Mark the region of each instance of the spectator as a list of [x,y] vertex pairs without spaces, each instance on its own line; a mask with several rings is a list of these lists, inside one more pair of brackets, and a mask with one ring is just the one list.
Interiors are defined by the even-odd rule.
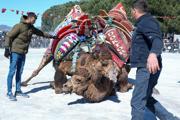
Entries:
[[[21,90],[21,77],[25,63],[26,55],[28,52],[29,45],[31,41],[32,35],[34,34],[45,37],[50,38],[54,38],[54,36],[52,36],[49,34],[43,32],[33,26],[37,18],[36,14],[31,12],[27,14],[29,15],[27,16],[23,15],[21,19],[21,23],[15,25],[9,33],[7,34],[5,42],[5,51],[4,56],[8,58],[10,57],[10,66],[9,73],[7,79],[7,95],[10,101],[17,101],[16,96],[29,97],[28,95],[23,93]],[[13,95],[12,90],[12,83],[13,77],[16,72],[16,89],[15,96]]]

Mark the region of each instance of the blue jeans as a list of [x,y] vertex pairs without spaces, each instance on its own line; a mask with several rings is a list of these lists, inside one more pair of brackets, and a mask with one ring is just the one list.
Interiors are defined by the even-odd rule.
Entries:
[[12,86],[13,78],[16,72],[16,91],[21,91],[21,77],[23,72],[26,56],[24,54],[20,54],[16,53],[12,52],[14,53],[11,53],[10,58],[10,62],[9,71],[7,79],[7,88],[8,94],[11,93],[12,93]]
[[148,70],[146,68],[140,67],[142,68],[137,68],[136,75],[136,82],[132,97],[131,102],[132,111],[131,112],[132,116],[132,120],[144,120],[145,118],[145,111],[146,107],[148,109],[155,115],[159,118],[163,120],[172,120],[173,116],[173,115],[166,110],[157,100],[152,97],[153,88],[154,88],[157,83],[159,76],[161,72],[161,70],[159,71],[155,74],[150,74]]

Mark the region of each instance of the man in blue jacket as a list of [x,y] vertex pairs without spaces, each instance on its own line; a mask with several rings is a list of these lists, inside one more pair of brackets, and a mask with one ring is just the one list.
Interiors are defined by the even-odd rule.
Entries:
[[131,13],[133,17],[136,21],[135,27],[132,39],[132,42],[130,58],[131,67],[133,68],[137,68],[136,75],[136,82],[132,97],[131,104],[132,110],[131,115],[132,113],[132,120],[144,120],[145,107],[146,108],[148,109],[161,120],[177,120],[179,119],[175,117],[164,108],[157,100],[152,97],[152,93],[153,89],[157,83],[160,74],[162,69],[162,63],[161,54],[163,47],[162,35],[158,21],[148,13],[148,6],[145,0],[137,0],[133,2],[132,6]]

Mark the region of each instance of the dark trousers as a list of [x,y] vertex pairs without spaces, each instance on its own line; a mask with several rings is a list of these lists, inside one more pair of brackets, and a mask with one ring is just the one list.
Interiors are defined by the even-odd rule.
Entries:
[[26,56],[22,54],[15,53],[11,53],[10,58],[10,62],[9,71],[7,79],[7,88],[8,94],[11,94],[12,92],[12,86],[13,78],[16,72],[16,91],[21,91],[21,77],[22,75],[25,62],[25,60]]
[[149,109],[155,115],[161,119],[162,117],[162,120],[171,120],[172,116],[173,118],[172,114],[167,111],[156,99],[152,97],[153,88],[154,88],[158,81],[159,76],[161,72],[161,70],[159,71],[155,74],[150,74],[148,70],[145,68],[140,67],[142,68],[137,68],[136,75],[136,82],[132,97],[131,101],[132,113],[131,111],[132,116],[132,120],[144,120],[144,118],[145,108]]

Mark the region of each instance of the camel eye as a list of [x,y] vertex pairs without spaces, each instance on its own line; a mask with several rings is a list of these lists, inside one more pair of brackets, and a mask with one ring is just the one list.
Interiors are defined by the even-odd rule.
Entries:
[[66,83],[64,86],[65,87],[67,87]]
[[79,83],[82,81],[79,79],[75,80]]

